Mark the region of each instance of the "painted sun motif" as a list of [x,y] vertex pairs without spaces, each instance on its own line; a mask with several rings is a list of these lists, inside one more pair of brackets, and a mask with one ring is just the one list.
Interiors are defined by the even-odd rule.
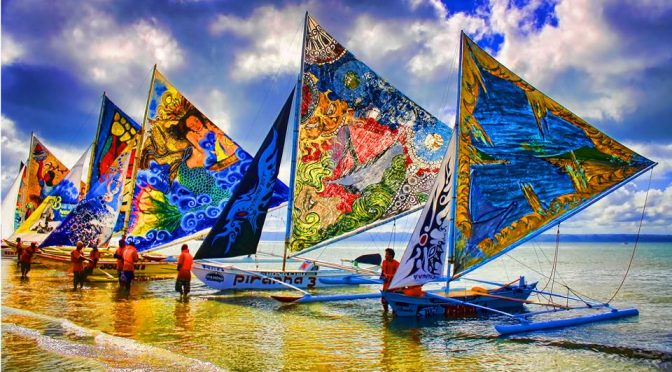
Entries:
[[436,133],[430,133],[425,137],[424,144],[426,148],[432,151],[435,151],[439,149],[443,146],[444,142],[444,141],[443,137]]

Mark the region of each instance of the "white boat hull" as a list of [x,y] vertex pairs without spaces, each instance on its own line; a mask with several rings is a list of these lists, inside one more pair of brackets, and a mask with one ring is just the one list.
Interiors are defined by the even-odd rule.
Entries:
[[[211,288],[224,291],[229,290],[286,290],[290,288],[277,281],[303,289],[322,288],[348,284],[348,279],[358,275],[348,271],[331,269],[312,271],[291,270],[287,271],[275,270],[245,270],[226,265],[222,265],[194,262],[192,272],[198,279]],[[341,280],[341,284],[333,284]]]
[[17,253],[15,249],[12,247],[4,247],[3,245],[1,253],[3,259],[14,259],[17,257]]

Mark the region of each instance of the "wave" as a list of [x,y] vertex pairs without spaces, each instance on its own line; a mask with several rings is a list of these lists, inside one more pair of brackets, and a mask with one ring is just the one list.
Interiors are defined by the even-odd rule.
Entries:
[[[35,340],[39,346],[48,351],[67,356],[80,356],[89,358],[106,366],[111,367],[104,359],[112,354],[122,357],[124,367],[137,368],[147,368],[148,364],[164,367],[169,366],[181,369],[193,369],[201,371],[221,371],[222,369],[209,362],[188,357],[168,350],[138,342],[134,340],[110,335],[100,331],[86,328],[78,325],[68,320],[53,317],[22,309],[2,306],[2,315],[16,315],[44,321],[58,325],[65,333],[79,338],[91,339],[94,344],[87,344],[49,336],[44,334],[37,330],[10,323],[3,323],[2,330]],[[111,359],[118,361],[119,357]]]

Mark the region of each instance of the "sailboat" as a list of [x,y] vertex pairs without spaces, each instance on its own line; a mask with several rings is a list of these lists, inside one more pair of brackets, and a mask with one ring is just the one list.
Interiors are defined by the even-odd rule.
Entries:
[[[143,127],[143,136],[137,152],[138,156],[133,174],[134,191],[130,208],[122,231],[128,234],[127,241],[134,244],[139,253],[146,253],[189,241],[205,236],[213,225],[252,161],[252,156],[211,121],[175,88],[155,67],[152,76]],[[274,183],[270,204],[271,209],[277,207],[287,201],[288,188],[279,180]]]
[[[233,213],[240,206],[228,205],[231,215],[222,215],[216,229],[212,230],[197,254],[192,272],[208,286],[218,289],[299,289],[333,285],[375,283],[371,278],[377,271],[306,259],[305,254],[416,211],[421,208],[436,177],[450,138],[451,129],[389,84],[347,50],[314,19],[306,13],[301,62],[294,105],[295,113],[285,247],[282,268],[246,270],[214,259],[255,253],[263,219],[252,222]],[[303,270],[286,270],[287,258],[308,261]],[[259,183],[270,174],[250,174],[251,184]],[[263,147],[257,155],[261,161],[269,150]],[[266,140],[280,130],[277,121]],[[327,267],[332,270],[319,270],[314,267]],[[290,109],[286,102],[283,113]]]
[[2,258],[7,258],[16,257],[17,253],[14,249],[5,243],[5,239],[7,239],[12,235],[15,230],[14,225],[16,205],[17,203],[19,189],[25,168],[25,164],[21,161],[19,168],[19,170],[7,193],[3,197],[1,206],[2,220],[1,239],[2,237]]
[[50,191],[48,195],[30,215],[15,231],[8,240],[13,242],[19,237],[24,245],[35,243],[39,246],[50,232],[59,225],[76,205],[83,195],[85,185],[82,181],[82,176],[84,165],[89,149],[87,149],[69,171],[65,177]]
[[[527,283],[523,277],[511,283],[492,283],[496,288],[449,289],[451,284],[476,269],[492,262],[513,249],[572,216],[656,165],[603,133],[536,89],[493,58],[463,33],[461,37],[460,74],[457,123],[454,136],[455,144],[445,157],[441,176],[435,185],[433,199],[426,206],[390,285],[390,291],[382,294],[399,316],[499,314],[513,321],[495,326],[499,334],[505,334],[563,327],[637,315],[637,309],[618,309],[608,303],[600,303],[579,297],[574,291],[569,295],[538,290],[535,283]],[[556,319],[533,321],[538,316],[579,309],[588,309],[598,312],[583,316],[572,316]],[[423,291],[419,288],[428,282],[447,280],[445,288],[434,291]],[[524,311],[523,305],[542,307],[540,311]],[[541,301],[527,300],[531,294],[538,295]],[[451,274],[443,277],[443,270]]]
[[[10,196],[12,199],[16,197],[15,207],[13,209],[7,204],[7,210],[3,209],[3,217],[5,212],[9,213],[3,219],[3,225],[7,217],[7,228],[3,226],[3,230],[10,230],[16,231],[33,213],[42,203],[45,198],[51,193],[70,171],[66,166],[62,164],[40,140],[33,134],[31,134],[31,143],[29,149],[29,155],[26,167],[20,174],[21,175],[16,194],[12,191]],[[11,247],[15,247],[15,241],[10,240],[11,236],[4,236],[3,232],[3,242]],[[9,221],[9,216],[13,216],[13,221]]]
[[[108,99],[104,97],[97,137],[97,143],[92,169],[92,184],[96,184],[97,175],[104,174],[105,159],[111,159],[120,152],[130,152],[129,161],[134,163],[130,170],[131,180],[125,185],[132,186],[128,192],[131,196],[126,214],[122,208],[112,226],[128,236],[127,241],[134,244],[141,256],[146,258],[146,253],[196,238],[207,232],[251,161],[251,156],[240,147],[187,100],[155,67],[153,72],[143,125],[143,130]],[[157,279],[174,275],[175,262],[163,261],[141,261],[136,266],[136,279]],[[109,280],[117,273],[114,259],[106,259],[104,255],[99,264],[100,270],[89,277],[94,280]],[[275,207],[287,199],[287,187],[278,181],[272,199],[272,206]],[[53,247],[61,252],[49,252],[44,257],[51,261],[65,262],[64,253],[73,248],[67,245]],[[97,239],[101,245],[110,239],[110,234],[98,235]],[[111,228],[107,219],[103,230],[107,232]],[[94,228],[92,221],[87,221],[87,228]]]

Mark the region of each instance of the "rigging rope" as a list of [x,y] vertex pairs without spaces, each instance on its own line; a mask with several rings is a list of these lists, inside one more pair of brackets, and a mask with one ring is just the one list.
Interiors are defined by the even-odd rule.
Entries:
[[653,170],[651,170],[650,176],[644,202],[640,219],[637,233],[634,245],[630,259],[625,273],[621,282],[615,292],[607,302],[609,305],[611,302],[617,295],[621,289],[628,275],[635,256],[636,251],[638,244],[642,226],[648,200],[648,196],[650,189]]

